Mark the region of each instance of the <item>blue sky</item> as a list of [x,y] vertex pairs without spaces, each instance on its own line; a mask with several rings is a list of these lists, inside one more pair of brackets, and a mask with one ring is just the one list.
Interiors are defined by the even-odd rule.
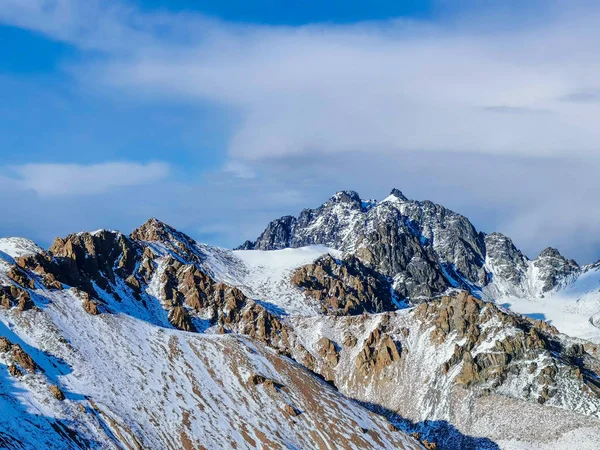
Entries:
[[438,201],[470,217],[479,229],[506,232],[532,256],[549,244],[585,262],[600,258],[600,215],[592,206],[600,193],[595,173],[600,169],[598,118],[600,110],[598,6],[588,1],[515,2],[511,0],[486,2],[468,1],[280,1],[102,0],[0,0],[0,201],[9,212],[0,224],[0,235],[23,235],[47,246],[55,236],[86,229],[111,228],[127,232],[150,216],[157,216],[203,241],[231,247],[257,235],[270,219],[320,204],[338,189],[355,189],[365,197],[383,198],[393,186],[401,189],[410,197]]

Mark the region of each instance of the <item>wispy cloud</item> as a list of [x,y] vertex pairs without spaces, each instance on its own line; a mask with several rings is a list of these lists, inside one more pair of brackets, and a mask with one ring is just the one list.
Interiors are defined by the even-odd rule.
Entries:
[[[99,83],[143,95],[176,97],[184,101],[209,102],[229,106],[242,116],[230,140],[229,156],[239,161],[317,152],[334,153],[359,150],[387,154],[405,150],[484,152],[502,154],[596,154],[600,135],[595,118],[600,108],[582,111],[580,103],[595,96],[580,90],[600,76],[600,68],[589,58],[600,50],[599,9],[591,4],[554,13],[551,7],[541,21],[528,21],[527,26],[501,27],[485,16],[469,16],[456,24],[397,20],[349,25],[315,25],[300,27],[243,26],[217,22],[196,14],[146,13],[124,2],[57,0],[5,0],[0,16],[0,20],[40,31],[83,48],[102,52],[102,59],[73,68],[83,83]],[[514,114],[544,110],[554,114]],[[508,113],[492,115],[490,111]],[[556,100],[567,97],[571,102]]]
[[600,89],[596,89],[586,88],[573,92],[561,97],[561,100],[568,102],[581,103],[600,103]]
[[12,167],[12,171],[17,175],[13,183],[20,188],[32,190],[42,197],[65,196],[84,196],[94,194],[102,194],[121,187],[136,186],[162,181],[169,173],[169,165],[158,162],[153,162],[146,164],[119,162],[86,165],[76,164],[28,164]]

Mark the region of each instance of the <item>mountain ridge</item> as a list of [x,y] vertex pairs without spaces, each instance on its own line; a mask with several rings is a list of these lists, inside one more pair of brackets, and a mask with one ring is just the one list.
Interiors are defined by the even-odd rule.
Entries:
[[[10,389],[3,394],[10,404],[43,407],[48,417],[30,419],[49,434],[48,448],[60,448],[60,438],[50,429],[66,426],[70,448],[83,448],[99,441],[105,448],[128,447],[168,448],[165,436],[177,436],[180,446],[192,448],[206,432],[206,449],[218,448],[219,439],[234,432],[231,424],[221,428],[215,421],[240,416],[248,430],[235,438],[237,448],[251,448],[258,442],[276,442],[281,448],[318,448],[317,442],[332,442],[333,434],[310,434],[316,422],[338,417],[349,426],[337,429],[350,448],[387,448],[403,444],[406,448],[475,449],[518,448],[517,441],[538,448],[569,448],[584,436],[592,449],[600,443],[594,436],[600,428],[600,349],[600,335],[592,320],[600,310],[599,295],[600,273],[594,265],[581,267],[549,249],[532,261],[525,257],[505,235],[479,233],[465,217],[430,202],[413,202],[397,191],[381,202],[363,201],[353,191],[342,191],[316,210],[305,210],[287,231],[271,227],[264,245],[289,245],[276,250],[229,250],[202,244],[153,217],[127,235],[109,230],[75,233],[56,239],[47,251],[23,239],[0,239],[0,334],[10,341],[0,353],[0,365],[6,366],[8,386],[17,386],[27,395],[20,400]],[[556,327],[532,313],[529,317],[510,311],[534,304],[550,316],[548,305],[578,305],[573,316],[588,328],[566,335],[555,311]],[[6,421],[3,426],[33,449],[34,436]],[[135,396],[131,405],[121,394],[130,378]],[[114,364],[125,364],[126,370],[110,385]],[[220,413],[204,411],[233,402],[241,406]],[[314,401],[332,406],[321,414],[306,405]],[[317,397],[308,401],[300,394],[307,382]],[[246,395],[256,400],[263,412],[239,400]],[[217,401],[207,393],[219,385]],[[312,425],[299,425],[304,415]],[[228,374],[219,384],[218,371]],[[422,444],[408,436],[416,432]],[[293,443],[281,439],[289,432]]]

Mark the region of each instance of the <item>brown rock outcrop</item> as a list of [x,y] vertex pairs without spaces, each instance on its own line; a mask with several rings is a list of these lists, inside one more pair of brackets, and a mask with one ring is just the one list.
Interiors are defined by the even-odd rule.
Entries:
[[296,270],[291,279],[292,283],[302,289],[305,294],[321,302],[323,313],[345,315],[356,315],[364,312],[373,313],[396,310],[397,308],[393,302],[391,285],[388,279],[377,272],[364,265],[359,259],[351,255],[340,261],[336,261],[331,255],[324,255],[312,264],[306,265]]
[[10,364],[8,367],[8,371],[10,375],[16,378],[23,376],[23,372],[14,364]]
[[363,347],[356,360],[356,367],[365,377],[372,372],[379,372],[391,364],[400,360],[401,356],[401,348],[399,349],[400,344],[394,341],[389,335],[385,333],[385,326],[381,324],[373,330],[363,344]]
[[193,324],[190,316],[187,310],[182,306],[175,306],[169,313],[169,321],[177,328],[181,330],[188,331],[197,331]]
[[7,273],[7,276],[16,283],[23,287],[31,289],[35,289],[35,283],[33,279],[29,277],[27,273],[24,270],[17,266],[13,266]]
[[317,351],[319,355],[323,358],[330,367],[335,367],[339,362],[339,351],[335,343],[327,338],[323,336],[317,343]]
[[49,388],[50,393],[58,400],[61,401],[65,400],[65,396],[64,394],[58,386],[54,385],[50,385]]
[[[453,336],[458,340],[462,341],[461,345],[455,345],[452,357],[441,366],[440,371],[446,375],[457,363],[462,365],[456,379],[457,383],[465,386],[484,385],[495,388],[503,384],[509,376],[521,373],[536,374],[535,383],[541,392],[538,401],[545,402],[555,390],[554,385],[559,369],[565,377],[573,377],[585,383],[592,389],[596,389],[598,382],[583,375],[588,372],[583,368],[585,349],[582,345],[574,345],[564,348],[557,336],[557,330],[547,323],[503,311],[493,304],[484,302],[465,293],[461,293],[455,296],[447,297],[417,306],[414,311],[415,316],[422,322],[423,331],[430,329],[432,342],[438,345]],[[543,354],[552,355],[552,362],[540,370],[537,364],[531,362]],[[490,350],[474,352],[482,342],[494,342]],[[556,360],[561,362],[561,370],[556,364]],[[504,333],[509,329],[509,334],[500,334],[501,329]],[[528,392],[533,389],[529,385]]]
[[31,299],[29,292],[17,286],[12,285],[10,286],[0,286],[0,306],[6,309],[16,306],[19,311],[24,311],[32,308],[34,305]]
[[31,357],[23,350],[19,344],[13,344],[11,347],[11,353],[17,364],[27,371],[31,373],[35,372],[37,366]]

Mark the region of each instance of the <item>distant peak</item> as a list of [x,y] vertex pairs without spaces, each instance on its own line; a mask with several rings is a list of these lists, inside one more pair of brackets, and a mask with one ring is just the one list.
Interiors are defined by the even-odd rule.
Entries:
[[333,203],[344,203],[357,204],[360,206],[361,202],[361,198],[357,192],[349,190],[343,190],[345,191],[340,191],[333,195],[329,201]]
[[149,219],[139,227],[132,231],[131,236],[133,239],[145,241],[163,241],[168,239],[170,234],[177,231],[175,229],[154,217]]
[[394,188],[390,193],[390,196],[392,196],[404,201],[405,201],[409,200],[404,195],[399,189]]
[[558,258],[563,258],[563,257],[558,250],[558,249],[552,247],[548,247],[542,251],[538,257],[539,258],[545,258],[549,257]]

